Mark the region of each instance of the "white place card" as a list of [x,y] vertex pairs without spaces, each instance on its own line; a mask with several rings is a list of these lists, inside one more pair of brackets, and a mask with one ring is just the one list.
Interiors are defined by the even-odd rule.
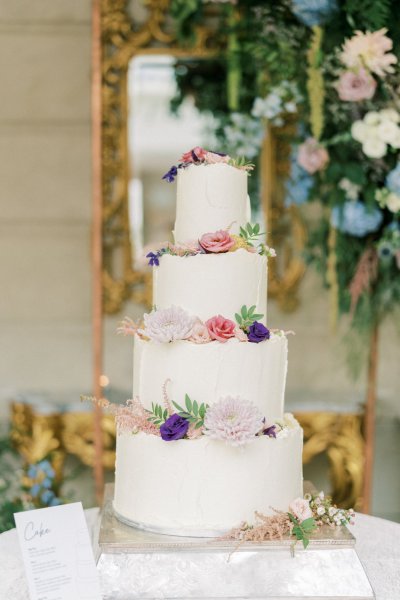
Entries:
[[101,600],[99,581],[88,530],[81,502],[16,513],[15,520],[27,578],[30,595],[30,600]]

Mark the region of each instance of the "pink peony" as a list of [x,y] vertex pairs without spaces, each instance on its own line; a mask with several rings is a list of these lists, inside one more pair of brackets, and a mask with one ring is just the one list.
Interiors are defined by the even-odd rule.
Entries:
[[365,69],[361,68],[358,72],[348,71],[342,73],[337,83],[337,89],[340,99],[346,101],[356,102],[372,98],[375,92],[377,84],[375,80]]
[[225,342],[229,339],[236,336],[236,326],[234,322],[220,315],[210,318],[205,324],[212,339],[222,342]]
[[308,501],[302,498],[298,498],[293,500],[289,506],[289,512],[291,513],[301,522],[313,516],[313,514]]
[[194,323],[189,339],[188,340],[195,343],[200,344],[211,342],[212,340],[207,327],[202,321],[198,320]]
[[226,252],[235,245],[235,241],[226,230],[219,230],[213,233],[207,233],[202,236],[199,241],[202,248],[208,253],[219,253]]
[[388,30],[384,28],[374,32],[365,32],[357,31],[353,37],[345,42],[341,56],[341,60],[348,68],[358,68],[363,67],[383,78],[388,73],[394,73],[392,65],[397,63],[397,59],[395,55],[387,52],[393,48],[393,43],[391,39],[385,35]]
[[310,137],[302,144],[299,147],[297,159],[299,165],[309,173],[313,174],[323,169],[329,161],[329,156],[327,150],[318,143],[314,138]]
[[181,158],[181,162],[190,163],[194,163],[198,162],[203,161],[208,153],[207,151],[202,148],[198,146],[183,154]]
[[219,154],[210,151],[206,153],[205,159],[206,163],[211,164],[224,163],[228,163],[230,159],[230,155],[224,155],[222,156]]
[[233,446],[242,446],[255,440],[263,425],[263,419],[261,414],[256,406],[250,402],[237,397],[232,397],[228,396],[220,399],[214,404],[207,409],[204,421],[204,433],[212,439],[224,441]]

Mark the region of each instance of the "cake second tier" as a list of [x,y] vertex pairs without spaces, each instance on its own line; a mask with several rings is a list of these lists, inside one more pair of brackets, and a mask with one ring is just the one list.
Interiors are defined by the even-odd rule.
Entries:
[[218,254],[201,254],[187,257],[164,255],[158,267],[153,268],[153,303],[157,309],[167,308],[173,305],[179,306],[202,320],[206,320],[215,315],[220,314],[233,320],[235,312],[239,311],[242,305],[251,306],[256,305],[256,312],[263,314],[262,322],[266,324],[267,296],[267,257],[240,249],[236,251]]
[[145,407],[151,408],[153,402],[163,404],[163,385],[169,379],[167,391],[170,398],[179,404],[183,403],[186,394],[199,403],[213,404],[221,398],[228,396],[240,397],[251,402],[257,406],[269,424],[283,417],[285,387],[287,367],[287,338],[281,334],[273,334],[270,339],[257,344],[240,342],[235,339],[229,339],[226,343],[214,342],[206,344],[197,344],[184,340],[177,341],[167,344],[135,339],[134,358],[133,395],[138,396]]

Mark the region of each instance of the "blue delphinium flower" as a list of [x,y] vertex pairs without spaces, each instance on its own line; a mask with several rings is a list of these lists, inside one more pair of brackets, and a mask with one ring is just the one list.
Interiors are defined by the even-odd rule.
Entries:
[[400,196],[400,162],[398,162],[395,168],[390,172],[388,174],[386,178],[385,184],[388,189],[392,192]]
[[291,161],[291,171],[289,176],[285,183],[286,194],[285,199],[285,205],[288,207],[294,204],[299,205],[303,204],[308,200],[311,189],[313,185],[313,179],[298,163],[295,156],[292,156]]
[[320,25],[324,23],[338,8],[336,0],[292,0],[292,12],[299,20],[299,21],[308,26]]
[[378,209],[368,209],[361,201],[346,201],[343,206],[336,206],[332,209],[331,218],[331,225],[343,233],[349,234],[358,237],[363,237],[369,233],[376,231],[381,225],[383,218],[382,212]]
[[146,258],[149,258],[149,263],[148,261],[149,266],[159,266],[159,259],[161,255],[158,251],[157,253],[152,252],[148,252],[150,253],[146,254]]
[[178,170],[179,169],[175,166],[172,166],[169,170],[162,178],[164,180],[165,180],[170,183],[174,181],[176,176],[177,176]]

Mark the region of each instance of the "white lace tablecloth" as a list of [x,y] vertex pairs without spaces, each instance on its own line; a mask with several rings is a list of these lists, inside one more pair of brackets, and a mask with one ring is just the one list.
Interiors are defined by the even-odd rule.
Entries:
[[[377,518],[358,514],[356,518],[356,523],[351,529],[357,540],[356,548],[376,595],[376,600],[400,600],[400,524],[395,523]],[[22,560],[15,529],[0,535],[0,600],[29,600],[23,569]],[[89,529],[92,533],[98,515],[98,509],[94,508],[85,511]]]

